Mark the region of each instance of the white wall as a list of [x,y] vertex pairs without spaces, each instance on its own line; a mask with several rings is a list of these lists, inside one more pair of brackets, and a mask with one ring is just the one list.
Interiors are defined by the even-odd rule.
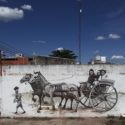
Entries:
[[[3,72],[2,83],[3,83],[8,79],[9,82],[12,81],[17,83],[15,84],[19,83],[19,81],[23,76],[26,73],[32,73],[35,71],[41,71],[41,72],[46,78],[49,82],[54,83],[64,82],[77,84],[77,85],[82,81],[86,81],[88,76],[88,72],[90,68],[92,68],[96,71],[95,72],[100,69],[106,69],[109,78],[115,80],[115,85],[118,91],[123,92],[125,92],[125,65],[52,65],[44,66],[46,65],[40,66],[41,65],[36,66],[32,66],[30,65],[28,66],[9,66],[3,67]],[[9,84],[13,84],[11,83],[9,83]]]
[[[0,92],[0,97],[2,96],[2,111],[4,116],[8,115],[6,114],[7,112],[9,116],[10,111],[11,113],[13,112],[15,108],[15,104],[13,104],[13,96],[14,90],[12,89],[16,86],[18,86],[20,87],[20,91],[21,93],[25,93],[30,92],[30,94],[32,90],[30,86],[31,85],[20,84],[19,82],[21,78],[26,74],[24,73],[32,73],[35,71],[41,71],[41,72],[46,78],[49,82],[53,83],[57,83],[57,84],[61,82],[72,83],[79,85],[79,82],[87,80],[88,74],[89,69],[92,68],[96,71],[95,72],[100,69],[105,69],[107,70],[107,74],[109,78],[115,80],[115,86],[118,92],[125,92],[125,65],[42,65],[44,66],[37,65],[33,66],[31,65],[27,66],[27,65],[25,66],[4,66],[3,69],[2,84],[0,84],[0,88],[2,88],[2,94]],[[28,100],[30,101],[25,103],[28,103],[32,101],[30,100]]]

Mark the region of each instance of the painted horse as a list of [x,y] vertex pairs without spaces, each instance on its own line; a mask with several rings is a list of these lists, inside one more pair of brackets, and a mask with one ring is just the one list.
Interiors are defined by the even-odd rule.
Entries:
[[34,72],[34,74],[26,74],[20,81],[20,83],[28,82],[31,86],[33,90],[33,98],[32,98],[35,102],[34,95],[36,95],[40,98],[39,99],[40,106],[37,111],[39,112],[41,109],[41,104],[44,100],[45,95],[46,96],[50,97],[52,108],[54,111],[55,109],[55,105],[53,97],[61,97],[61,102],[59,103],[59,107],[61,107],[62,103],[62,102],[65,98],[65,103],[63,107],[64,109],[66,106],[66,104],[69,98],[71,100],[71,104],[70,109],[72,109],[72,105],[73,99],[75,99],[77,103],[75,110],[76,112],[77,110],[77,109],[79,101],[80,91],[79,87],[75,86],[77,85],[72,84],[60,83],[56,84],[52,84],[46,80],[46,78],[40,73],[42,72]]

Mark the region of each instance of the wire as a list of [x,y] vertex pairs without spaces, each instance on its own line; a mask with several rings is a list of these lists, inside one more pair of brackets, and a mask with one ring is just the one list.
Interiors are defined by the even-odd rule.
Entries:
[[24,55],[28,55],[28,56],[30,55],[26,53],[21,50],[18,49],[7,43],[0,41],[0,43],[1,43],[17,51],[18,52],[20,52],[24,54]]
[[20,50],[16,48],[11,45],[9,45],[9,44],[2,41],[0,41],[0,49],[4,51],[9,53],[10,54],[14,54],[21,53],[25,56],[29,56],[30,55],[26,53],[21,50]]

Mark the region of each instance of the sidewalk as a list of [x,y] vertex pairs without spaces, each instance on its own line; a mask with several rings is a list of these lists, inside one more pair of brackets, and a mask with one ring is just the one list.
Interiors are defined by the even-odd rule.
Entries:
[[97,118],[93,118],[89,117],[91,118],[54,118],[48,119],[50,118],[46,119],[48,118],[32,119],[34,118],[26,119],[0,119],[0,125],[125,125],[125,119],[119,118],[101,118],[95,117]]

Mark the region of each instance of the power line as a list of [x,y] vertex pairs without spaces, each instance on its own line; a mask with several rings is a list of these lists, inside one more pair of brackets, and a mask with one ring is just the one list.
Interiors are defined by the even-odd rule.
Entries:
[[16,53],[23,53],[23,54],[28,56],[30,55],[26,53],[21,50],[18,49],[9,44],[2,41],[0,41],[0,44],[2,44],[10,49]]
[[0,45],[0,50],[6,52],[8,52],[10,54],[15,54],[16,52],[10,49],[9,49],[6,47],[2,45]]
[[0,41],[0,49],[11,54],[14,54],[21,53],[26,56],[28,56],[30,55],[26,53],[21,50],[18,49],[9,44],[2,41]]
[[14,47],[2,41],[0,41],[0,76],[2,76],[2,58],[3,54],[2,51],[3,51],[10,54],[15,55],[13,54],[21,53],[26,56],[29,56],[29,54],[27,54],[24,52],[18,49],[17,49]]

